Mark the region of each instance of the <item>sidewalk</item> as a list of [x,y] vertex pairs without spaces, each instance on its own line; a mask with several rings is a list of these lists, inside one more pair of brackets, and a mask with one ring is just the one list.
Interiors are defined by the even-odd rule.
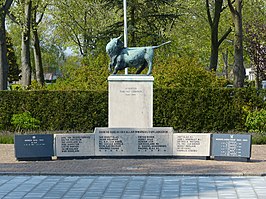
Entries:
[[0,198],[5,199],[97,199],[192,199],[264,199],[266,195],[266,145],[260,146],[256,145],[252,147],[252,156],[250,162],[238,162],[207,160],[165,158],[98,158],[74,160],[64,160],[21,162],[16,161],[14,154],[14,145],[0,145]]
[[0,181],[0,198],[5,199],[92,199],[217,199],[265,199],[266,193],[266,177],[255,176],[240,176],[236,177],[230,176],[30,176],[1,176]]
[[182,175],[189,175],[200,176],[204,175],[209,176],[217,175],[238,176],[266,176],[266,145],[252,145],[252,154],[250,162],[218,161],[214,160],[186,159],[168,158],[93,158],[89,159],[67,160],[39,161],[31,162],[19,161],[21,162],[16,161],[14,154],[14,145],[0,145],[0,175],[21,175],[25,174],[38,175]]

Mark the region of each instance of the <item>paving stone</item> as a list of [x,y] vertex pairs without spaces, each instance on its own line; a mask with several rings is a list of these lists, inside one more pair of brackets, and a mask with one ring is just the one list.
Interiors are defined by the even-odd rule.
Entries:
[[231,199],[235,198],[246,199],[264,199],[266,195],[266,178],[257,176],[245,177],[246,176],[238,177],[223,176],[221,177],[194,177],[186,176],[182,177],[178,176],[123,176],[0,176],[0,198],[7,199],[15,199],[19,198],[30,199],[37,199],[41,198],[52,199],[63,198],[67,199],[74,198],[90,198],[94,199],[99,198],[113,198],[111,199],[120,198],[134,199],[145,198],[150,199],[154,198],[167,199],[175,198],[191,199],[195,198],[202,199],[218,198],[219,199]]

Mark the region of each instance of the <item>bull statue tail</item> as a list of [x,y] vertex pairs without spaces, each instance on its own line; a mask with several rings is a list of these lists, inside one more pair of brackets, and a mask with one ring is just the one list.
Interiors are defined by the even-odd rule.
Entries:
[[152,46],[153,49],[155,49],[167,44],[171,43],[171,41],[167,41],[167,42],[161,44],[157,46]]

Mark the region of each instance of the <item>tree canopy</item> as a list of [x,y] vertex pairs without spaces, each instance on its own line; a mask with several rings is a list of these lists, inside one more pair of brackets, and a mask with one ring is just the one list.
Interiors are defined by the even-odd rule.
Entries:
[[[237,1],[213,0],[198,1],[194,0],[187,1],[175,0],[127,0],[128,37],[129,39],[128,46],[144,46],[157,45],[168,40],[172,41],[171,45],[155,50],[154,76],[158,79],[158,85],[165,87],[170,86],[198,86],[197,81],[204,87],[209,85],[216,86],[224,86],[224,82],[232,82],[233,70],[236,77],[243,75],[243,69],[238,74],[233,66],[243,58],[243,67],[251,67],[258,71],[257,75],[258,85],[265,77],[265,47],[266,39],[264,34],[266,23],[266,3],[262,0]],[[123,1],[107,0],[59,0],[55,1],[37,0],[1,0],[1,6],[5,11],[4,26],[10,37],[14,47],[14,56],[22,73],[22,79],[27,86],[34,77],[42,84],[43,73],[56,73],[61,70],[60,78],[55,85],[49,85],[49,89],[82,89],[89,90],[106,88],[106,78],[108,74],[108,58],[105,54],[105,46],[112,37],[123,35]],[[243,49],[242,58],[236,57],[236,41],[235,34],[239,35],[233,13],[237,12],[238,2],[242,11]],[[0,74],[6,74],[13,69],[4,61],[0,68]],[[228,80],[220,82],[221,76],[225,76]],[[0,82],[8,80],[1,75]],[[3,50],[3,56],[8,54]],[[211,68],[215,72],[208,72]],[[6,14],[10,17],[6,20]],[[99,83],[103,86],[95,86]],[[236,85],[244,86],[240,83]],[[1,38],[6,41],[5,37]]]

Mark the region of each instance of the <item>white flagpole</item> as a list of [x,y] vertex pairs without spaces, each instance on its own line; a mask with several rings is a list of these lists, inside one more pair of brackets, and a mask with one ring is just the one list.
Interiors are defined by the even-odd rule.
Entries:
[[[127,4],[126,0],[123,0],[124,14],[124,47],[127,47],[128,39],[127,24]],[[128,68],[125,68],[125,73],[127,76],[128,72]]]

